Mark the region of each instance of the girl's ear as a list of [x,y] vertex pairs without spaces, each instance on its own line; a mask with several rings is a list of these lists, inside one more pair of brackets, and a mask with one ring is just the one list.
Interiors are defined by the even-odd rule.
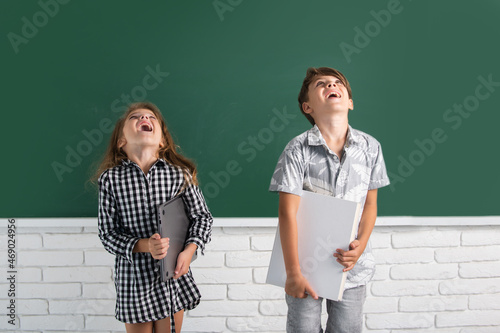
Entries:
[[118,140],[117,144],[119,149],[120,148],[121,148],[125,146],[126,144],[126,139],[123,137],[122,137]]

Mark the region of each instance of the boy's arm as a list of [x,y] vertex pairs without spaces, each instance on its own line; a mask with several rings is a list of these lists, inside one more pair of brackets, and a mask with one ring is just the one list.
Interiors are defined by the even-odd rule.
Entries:
[[298,237],[296,216],[300,201],[300,196],[284,192],[280,192],[279,199],[279,216],[280,236],[287,277],[285,287],[285,292],[291,296],[301,298],[306,298],[309,293],[316,300],[318,297],[305,278],[302,274],[300,268],[298,254]]
[[345,251],[341,249],[337,249],[334,255],[337,259],[337,261],[345,267],[344,272],[346,272],[352,269],[365,249],[374,227],[377,215],[377,189],[373,189],[368,191],[358,231],[358,237],[354,241],[350,243],[349,251]]

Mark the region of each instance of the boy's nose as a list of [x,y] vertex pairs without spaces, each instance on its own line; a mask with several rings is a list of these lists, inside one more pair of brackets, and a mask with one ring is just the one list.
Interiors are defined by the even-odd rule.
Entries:
[[328,87],[336,86],[337,85],[333,82],[330,82],[328,85]]
[[142,114],[141,119],[149,119],[148,115],[143,115]]

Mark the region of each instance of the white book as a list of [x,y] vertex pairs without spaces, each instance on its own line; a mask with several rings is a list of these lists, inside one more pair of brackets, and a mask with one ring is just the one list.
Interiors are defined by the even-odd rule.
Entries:
[[[297,214],[298,248],[299,262],[302,273],[318,296],[339,302],[342,298],[347,272],[343,272],[344,267],[338,263],[333,255],[338,248],[348,250],[350,243],[354,240],[358,224],[361,205],[356,202],[337,198],[330,196],[304,191],[301,198]],[[286,273],[278,225],[266,282],[278,286],[285,287]]]

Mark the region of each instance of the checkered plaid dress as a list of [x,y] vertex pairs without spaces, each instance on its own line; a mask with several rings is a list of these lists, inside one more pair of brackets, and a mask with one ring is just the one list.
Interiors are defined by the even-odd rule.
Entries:
[[[148,253],[131,253],[138,239],[151,237],[157,230],[157,206],[174,197],[182,187],[184,180],[182,170],[159,158],[146,175],[136,163],[126,160],[120,165],[107,170],[99,177],[99,210],[98,214],[99,236],[106,250],[115,255],[115,284],[117,296],[116,305],[116,319],[126,323],[138,323],[154,321],[169,317],[182,309],[191,310],[199,304],[201,296],[193,278],[191,271],[176,280],[172,279],[166,283],[161,281],[157,261]],[[195,243],[202,253],[211,236],[212,216],[198,187],[191,185],[184,190],[184,199],[191,222],[187,243]]]

